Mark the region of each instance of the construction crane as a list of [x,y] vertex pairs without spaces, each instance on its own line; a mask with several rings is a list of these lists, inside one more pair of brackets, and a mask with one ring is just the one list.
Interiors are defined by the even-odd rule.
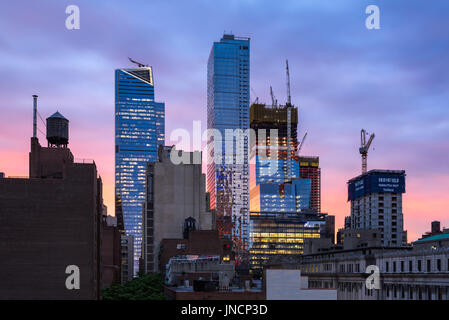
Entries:
[[270,93],[272,101],[272,107],[276,107],[277,105],[277,100],[275,98],[273,91],[272,86],[270,86]]
[[[292,108],[290,90],[290,76],[289,71],[288,60],[286,60],[286,65],[287,87],[287,101],[286,105],[287,117],[287,153],[289,157],[292,153],[291,152],[291,112]],[[288,179],[291,179],[292,175],[292,171],[291,164],[292,163],[288,162],[287,171],[287,175]]]
[[305,140],[307,136],[307,132],[306,132],[301,141],[298,147],[297,151],[297,155],[299,156],[300,150],[301,150]]
[[365,129],[361,129],[361,146],[359,149],[359,151],[362,157],[362,174],[367,172],[367,161],[368,151],[371,144],[375,136],[375,133],[371,134],[368,140],[368,142],[366,142],[366,138],[369,134]]
[[136,61],[129,57],[128,56],[129,61],[135,64],[139,67],[148,67],[148,65],[145,65]]
[[287,83],[287,105],[291,105],[291,101],[290,86],[290,76],[289,71],[288,58],[286,61],[286,67]]
[[258,97],[256,92],[255,91],[251,86],[250,88],[251,90],[256,97],[253,103],[254,104],[258,104],[259,102],[259,97]]

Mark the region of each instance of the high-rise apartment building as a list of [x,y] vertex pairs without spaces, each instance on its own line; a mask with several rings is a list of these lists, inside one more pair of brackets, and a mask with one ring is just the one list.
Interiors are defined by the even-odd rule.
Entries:
[[142,220],[143,204],[145,200],[145,186],[146,166],[147,162],[156,161],[158,146],[164,145],[165,133],[165,103],[155,102],[153,74],[151,67],[137,63],[138,68],[119,69],[115,70],[115,181],[116,213],[120,228],[133,237],[134,249],[134,270],[138,271],[139,259],[141,254],[142,236]]
[[[225,34],[219,42],[214,42],[209,57],[207,70],[207,115],[208,129],[216,129],[223,138],[213,137],[214,142],[207,144],[213,149],[207,151],[209,156],[221,153],[224,159],[218,163],[214,161],[207,166],[207,188],[211,198],[211,208],[216,210],[217,218],[217,227],[221,236],[233,238],[236,248],[246,248],[248,239],[249,207],[249,175],[248,152],[249,137],[241,135],[237,137],[226,135],[226,129],[237,130],[249,130],[250,66],[250,39]],[[225,150],[228,145],[233,145],[235,150]],[[226,152],[229,156],[225,157]]]
[[300,156],[298,160],[299,162],[299,177],[303,179],[311,179],[310,210],[317,212],[321,212],[321,170],[319,166],[319,157],[313,156]]
[[348,181],[348,199],[351,203],[350,228],[357,229],[380,230],[382,243],[385,246],[402,246],[404,238],[402,203],[402,194],[405,193],[405,171],[401,170],[371,170]]

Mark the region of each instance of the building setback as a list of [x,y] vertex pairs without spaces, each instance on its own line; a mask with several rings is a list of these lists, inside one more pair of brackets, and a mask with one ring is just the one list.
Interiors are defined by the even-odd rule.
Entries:
[[165,103],[155,102],[153,72],[151,67],[136,63],[139,67],[135,68],[117,69],[115,73],[115,180],[116,212],[119,228],[125,231],[127,235],[133,236],[134,250],[134,265],[133,270],[137,272],[141,255],[142,237],[142,206],[145,200],[145,183],[146,163],[150,161],[156,161],[158,146],[165,144]]
[[[29,178],[0,178],[0,256],[2,260],[0,264],[0,299],[99,299],[101,294],[102,276],[101,251],[102,217],[103,204],[102,199],[102,183],[97,174],[96,164],[92,161],[75,162],[72,152],[67,148],[68,138],[68,121],[58,113],[47,119],[47,131],[51,128],[62,129],[66,131],[61,140],[55,139],[47,132],[49,147],[42,147],[36,137],[31,138],[31,151],[29,155]],[[65,273],[68,266],[77,266],[80,272],[80,288],[71,290],[66,288],[66,280],[69,275]]]
[[[201,159],[201,152],[183,152],[170,147],[159,146],[158,161],[147,164],[146,183],[146,199],[144,209],[144,237],[143,256],[145,273],[157,272],[161,270],[159,260],[161,243],[163,239],[183,239],[189,230],[214,230],[214,215],[209,206],[209,197],[206,193],[206,185],[205,176],[202,172],[201,162],[193,163],[193,159]],[[188,159],[188,163],[174,164],[175,154],[180,156],[181,152]]]
[[[208,157],[216,152],[223,154],[223,160],[226,152],[226,129],[238,129],[245,130],[249,129],[250,50],[250,39],[225,34],[219,42],[214,42],[209,57],[207,69],[207,119],[208,129],[215,129],[220,132],[222,139],[213,136],[214,143],[207,143],[213,149],[208,151]],[[211,161],[207,168],[207,188],[211,198],[211,208],[216,210],[217,218],[217,227],[222,237],[232,238],[237,250],[246,249],[248,240],[249,206],[249,190],[248,137],[230,137],[229,142],[233,144],[241,143],[243,150],[230,152],[229,163]],[[242,157],[241,161],[236,158]]]

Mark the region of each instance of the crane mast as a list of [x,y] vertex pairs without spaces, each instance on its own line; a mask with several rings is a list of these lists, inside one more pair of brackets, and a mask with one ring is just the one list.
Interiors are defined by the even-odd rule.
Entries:
[[272,86],[270,86],[270,93],[272,101],[272,106],[273,108],[277,106],[277,100],[275,98],[273,91]]
[[288,60],[286,60],[286,67],[287,83],[287,104],[290,105],[291,105],[291,101],[290,86],[290,78],[289,69]]
[[375,136],[375,133],[371,134],[368,140],[368,143],[366,140],[366,136],[369,135],[364,128],[361,131],[361,146],[359,149],[362,159],[362,174],[367,172],[367,160],[369,148]]

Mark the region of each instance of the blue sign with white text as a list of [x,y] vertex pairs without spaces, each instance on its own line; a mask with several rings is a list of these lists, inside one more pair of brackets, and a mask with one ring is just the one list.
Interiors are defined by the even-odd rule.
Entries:
[[373,193],[405,193],[405,176],[406,175],[402,174],[375,173],[366,175],[355,181],[351,181],[348,185],[348,201]]

